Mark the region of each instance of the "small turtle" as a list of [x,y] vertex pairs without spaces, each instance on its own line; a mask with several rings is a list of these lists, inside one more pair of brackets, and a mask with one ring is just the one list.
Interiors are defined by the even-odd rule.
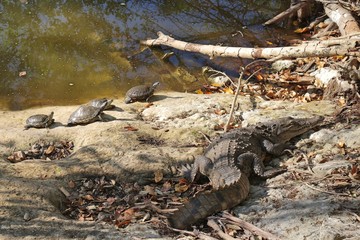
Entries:
[[[99,108],[103,107],[103,110],[106,110],[111,109],[115,107],[116,106],[110,104],[114,101],[111,99],[102,98],[98,99],[94,99],[88,102],[86,105],[88,105]],[[104,103],[106,103],[105,105],[104,107]]]
[[53,117],[54,113],[55,112],[51,112],[49,115],[43,114],[38,114],[30,116],[26,121],[25,129],[34,128],[45,128],[50,126],[54,121]]
[[128,90],[125,96],[125,102],[126,104],[138,101],[143,101],[143,100],[147,101],[153,94],[156,88],[160,83],[158,82],[156,82],[152,84],[152,86],[143,85],[135,86]]
[[103,102],[103,105],[98,106],[100,107],[95,107],[90,105],[84,104],[86,105],[81,105],[78,109],[73,112],[69,118],[68,122],[67,126],[71,126],[79,124],[86,124],[94,122],[100,120],[102,120],[101,115],[101,114],[105,107],[107,103],[108,102]]

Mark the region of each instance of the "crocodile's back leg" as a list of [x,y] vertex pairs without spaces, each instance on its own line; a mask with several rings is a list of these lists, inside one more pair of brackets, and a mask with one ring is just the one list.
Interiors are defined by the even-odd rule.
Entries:
[[211,160],[208,158],[202,155],[195,157],[195,159],[194,164],[190,174],[190,178],[191,182],[193,182],[198,174],[199,173],[203,175],[208,176],[209,175],[209,171],[213,168],[213,164]]
[[234,184],[221,189],[208,192],[201,193],[193,198],[191,198],[188,202],[172,215],[170,216],[168,220],[171,226],[178,229],[185,229],[200,220],[203,219],[212,214],[223,210],[232,208],[240,203],[247,197],[249,192],[250,186],[247,176],[245,174],[241,174],[240,180]]

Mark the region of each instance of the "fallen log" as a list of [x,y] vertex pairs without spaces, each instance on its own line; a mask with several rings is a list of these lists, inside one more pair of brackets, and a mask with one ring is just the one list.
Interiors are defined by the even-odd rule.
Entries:
[[264,59],[271,59],[309,57],[314,57],[345,56],[360,56],[359,47],[360,49],[360,33],[347,38],[342,36],[342,38],[323,41],[307,41],[300,45],[286,47],[264,48],[229,47],[214,45],[204,45],[177,40],[158,31],[158,38],[139,41],[142,44],[148,46],[158,46],[163,45],[185,51],[199,53],[213,57],[229,57],[253,59],[263,58]]
[[333,3],[328,3],[323,5],[326,13],[332,21],[336,23],[338,25],[341,35],[348,35],[354,33],[360,32],[360,28],[357,22],[353,16],[352,16],[351,12],[344,8],[339,4]]
[[276,23],[283,20],[285,18],[286,18],[295,12],[296,12],[306,7],[312,2],[308,1],[303,0],[305,1],[301,1],[291,6],[291,7],[277,15],[271,19],[265,22],[263,25],[266,26]]

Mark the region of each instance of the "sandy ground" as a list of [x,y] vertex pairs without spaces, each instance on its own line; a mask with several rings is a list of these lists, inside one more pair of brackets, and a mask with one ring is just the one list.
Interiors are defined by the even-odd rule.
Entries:
[[[199,131],[212,135],[216,134],[213,128],[226,122],[227,114],[221,115],[218,110],[229,110],[232,96],[216,94],[210,95],[198,95],[179,93],[160,93],[152,99],[154,104],[148,107],[146,103],[124,104],[121,99],[113,101],[117,108],[106,112],[105,122],[97,122],[83,126],[65,127],[69,116],[79,106],[51,106],[14,112],[4,111],[0,117],[1,127],[0,153],[2,157],[0,164],[0,239],[132,239],[136,237],[142,239],[166,239],[148,224],[134,224],[119,230],[112,226],[90,222],[79,222],[65,218],[61,213],[64,196],[58,189],[65,186],[69,180],[91,175],[102,175],[113,176],[122,181],[146,183],[155,170],[161,169],[167,174],[171,165],[192,161],[194,155],[200,154],[202,149],[194,146],[203,138]],[[358,155],[343,154],[341,148],[335,148],[339,141],[344,141],[348,153],[360,147],[359,139],[360,127],[355,125],[345,127],[340,126],[322,130],[305,136],[306,140],[301,140],[298,147],[308,155],[311,151],[314,160],[313,173],[305,179],[298,179],[290,176],[305,174],[301,171],[307,171],[305,162],[284,156],[274,160],[275,164],[285,164],[290,170],[286,173],[262,183],[253,183],[249,197],[245,202],[235,209],[235,213],[244,219],[285,239],[354,239],[360,235],[359,220],[355,217],[359,212],[359,185],[350,187],[351,195],[328,194],[320,180],[336,169],[347,169],[360,160]],[[236,113],[237,118],[244,118],[243,124],[249,124],[271,118],[286,116],[304,117],[315,115],[330,115],[334,110],[334,106],[328,102],[314,102],[306,104],[300,104],[285,102],[267,102],[257,99],[244,97],[239,100],[240,106]],[[13,151],[29,149],[29,145],[41,139],[49,141],[64,140],[73,141],[75,146],[73,154],[63,160],[28,160],[17,163],[10,163],[6,159]],[[46,114],[54,111],[55,124],[48,129],[36,129],[22,130],[26,119],[29,115],[41,113]],[[157,139],[163,141],[161,145],[144,144],[138,139]],[[129,126],[138,131],[128,131]]]

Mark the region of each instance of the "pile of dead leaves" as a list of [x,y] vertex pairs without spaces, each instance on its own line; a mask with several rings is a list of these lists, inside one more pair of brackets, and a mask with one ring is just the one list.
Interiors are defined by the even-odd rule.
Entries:
[[[291,67],[286,68],[276,71],[270,69],[266,66],[256,66],[252,69],[247,69],[244,73],[239,94],[242,95],[249,95],[262,97],[267,99],[280,100],[288,100],[298,102],[307,102],[321,100],[323,96],[324,88],[327,87],[312,75],[317,70],[327,66],[334,66],[343,61],[346,60],[338,57],[320,58],[314,57],[312,58],[304,58],[293,60]],[[196,90],[195,93],[202,94],[223,93],[232,94],[236,93],[237,79],[232,79],[224,73],[216,70],[211,70],[216,72],[217,74],[229,80],[222,84],[215,82],[214,83],[212,78],[205,77],[209,83]]]
[[[179,236],[179,234],[190,235],[196,237],[202,236],[215,237],[219,234],[235,237],[247,235],[251,236],[250,232],[244,233],[244,228],[250,228],[256,231],[261,231],[253,225],[242,220],[226,212],[216,216],[209,216],[207,224],[200,224],[195,232],[174,229],[167,225],[167,218],[172,212],[177,211],[180,206],[190,198],[209,188],[209,184],[191,184],[184,178],[165,179],[161,171],[155,171],[154,176],[153,183],[145,186],[140,186],[136,184],[122,183],[117,182],[115,179],[104,176],[98,177],[88,177],[73,181],[69,181],[66,187],[69,191],[64,188],[59,188],[67,198],[65,204],[66,208],[63,214],[67,217],[81,221],[91,221],[107,223],[122,228],[134,223],[148,223],[162,234],[171,237]],[[271,238],[272,234],[262,231],[267,238]],[[217,222],[223,222],[221,226],[225,228],[225,234]]]
[[74,147],[74,143],[71,141],[62,140],[53,142],[53,141],[49,142],[41,140],[33,144],[30,144],[30,150],[21,150],[13,152],[10,156],[6,157],[10,162],[15,163],[30,159],[56,160],[61,159],[66,157],[70,154]]
[[114,225],[120,228],[135,222],[150,222],[156,225],[165,225],[166,214],[176,211],[174,208],[182,204],[188,197],[180,196],[182,192],[188,191],[189,185],[187,181],[183,179],[176,183],[172,181],[164,181],[161,172],[156,172],[153,185],[140,186],[136,184],[130,184],[120,183],[113,179],[104,176],[98,177],[90,177],[68,182],[68,190],[64,189],[62,191],[67,198],[66,204],[67,209],[62,213],[70,218],[82,221],[99,221]]

